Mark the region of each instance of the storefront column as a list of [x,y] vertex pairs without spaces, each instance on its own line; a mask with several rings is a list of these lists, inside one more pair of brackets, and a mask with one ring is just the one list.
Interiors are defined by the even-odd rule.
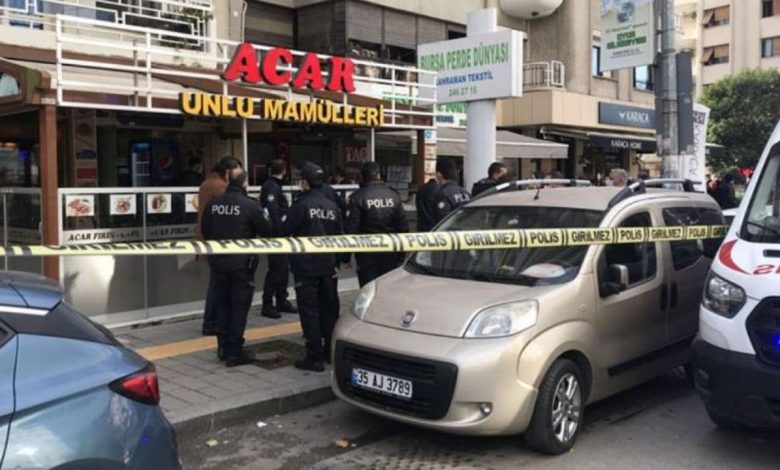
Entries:
[[425,134],[425,130],[417,130],[416,143],[416,153],[417,157],[414,166],[414,184],[417,189],[424,184],[426,180],[426,155]]
[[[58,181],[57,140],[57,114],[55,106],[43,106],[39,112],[39,135],[40,167],[42,239],[43,244],[50,244],[55,245],[60,243],[58,221]],[[59,258],[51,256],[43,258],[43,274],[53,280],[60,282],[59,265]]]
[[250,169],[248,167],[248,137],[247,120],[242,118],[242,163],[246,172],[249,173]]
[[367,143],[368,161],[372,162],[376,162],[375,141],[376,143],[375,136],[375,130],[373,127],[369,129]]

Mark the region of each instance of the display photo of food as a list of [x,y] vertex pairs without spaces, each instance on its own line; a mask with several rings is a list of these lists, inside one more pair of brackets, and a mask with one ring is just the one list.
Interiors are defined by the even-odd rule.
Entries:
[[67,195],[65,200],[66,210],[66,217],[73,217],[94,216],[94,195]]
[[189,193],[191,194],[186,194],[185,199],[185,205],[186,209],[185,209],[187,213],[197,213],[199,209],[199,199],[197,193]]
[[171,212],[171,203],[170,205],[171,198],[171,194],[148,194],[147,197],[147,212],[151,214],[166,214]]
[[110,215],[136,215],[136,194],[122,194],[120,195],[110,195]]

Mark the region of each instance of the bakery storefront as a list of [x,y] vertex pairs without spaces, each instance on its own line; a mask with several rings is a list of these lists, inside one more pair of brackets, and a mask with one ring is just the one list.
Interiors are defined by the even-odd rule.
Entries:
[[[57,51],[0,45],[0,234],[4,244],[76,244],[194,238],[198,208],[197,188],[207,171],[225,154],[244,160],[255,195],[266,176],[266,165],[276,157],[289,162],[289,198],[296,189],[299,164],[310,160],[331,169],[346,164],[350,155],[359,155],[358,161],[374,159],[377,134],[401,131],[423,132],[434,127],[434,100],[418,97],[428,71],[259,45],[169,33],[164,40],[199,46],[184,51],[162,44],[158,30],[130,26],[97,24],[103,29],[117,29],[111,37],[141,36],[141,40],[86,40],[81,32],[95,20],[58,16]],[[202,312],[208,272],[206,263],[191,256],[104,256],[92,257],[3,259],[7,268],[43,273],[63,283],[67,301],[99,322],[110,325],[142,322]],[[424,178],[425,161],[414,162],[414,181]],[[84,53],[83,43],[102,44],[99,51]],[[335,186],[346,195],[357,186]],[[382,74],[364,74],[367,68],[380,70]],[[353,273],[344,273],[344,284],[349,284]]]

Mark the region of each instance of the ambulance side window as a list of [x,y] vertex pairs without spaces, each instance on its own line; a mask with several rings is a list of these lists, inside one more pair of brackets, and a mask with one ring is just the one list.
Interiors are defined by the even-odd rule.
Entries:
[[[628,267],[629,281],[629,287],[655,278],[657,269],[656,248],[655,243],[636,243],[634,244],[623,244],[607,245],[604,251],[605,263],[605,267],[616,265],[622,265]],[[620,224],[620,227],[648,227],[652,226],[652,220],[649,213],[640,213],[629,217]]]

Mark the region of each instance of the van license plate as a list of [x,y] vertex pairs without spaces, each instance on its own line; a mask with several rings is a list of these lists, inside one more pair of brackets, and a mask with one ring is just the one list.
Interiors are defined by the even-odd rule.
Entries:
[[358,387],[377,392],[386,394],[405,399],[411,399],[413,392],[413,385],[411,381],[377,373],[363,369],[357,368],[353,368],[351,378],[352,385]]

